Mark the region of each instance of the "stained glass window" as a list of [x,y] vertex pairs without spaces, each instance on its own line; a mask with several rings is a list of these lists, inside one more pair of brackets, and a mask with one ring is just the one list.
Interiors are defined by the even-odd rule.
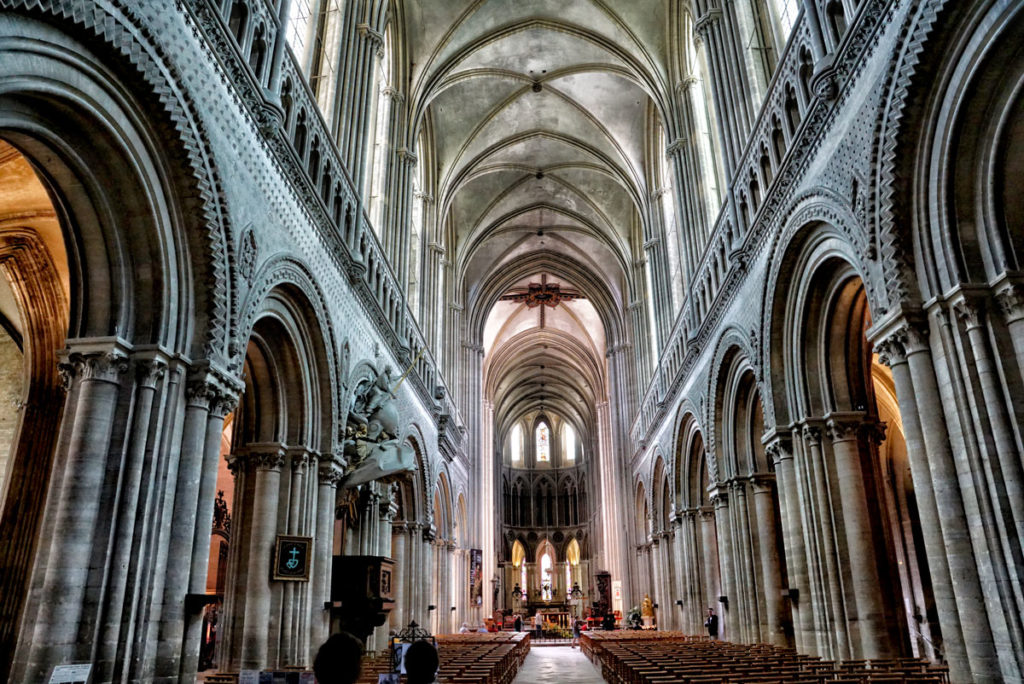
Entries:
[[537,462],[549,462],[550,458],[550,439],[549,428],[547,424],[542,422],[538,426],[536,430],[536,458]]

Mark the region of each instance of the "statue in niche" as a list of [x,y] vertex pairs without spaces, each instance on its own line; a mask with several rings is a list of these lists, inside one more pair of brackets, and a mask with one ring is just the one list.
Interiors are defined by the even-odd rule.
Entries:
[[350,407],[343,446],[345,455],[349,466],[341,486],[351,487],[375,480],[393,482],[400,474],[416,470],[412,448],[398,443],[398,414],[390,367],[386,367],[369,381],[362,383],[357,387]]

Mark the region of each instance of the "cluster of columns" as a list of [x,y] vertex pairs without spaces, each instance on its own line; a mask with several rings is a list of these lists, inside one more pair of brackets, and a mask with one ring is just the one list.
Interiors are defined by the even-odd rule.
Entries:
[[136,351],[122,339],[69,340],[60,367],[67,394],[37,550],[34,575],[26,602],[11,675],[12,681],[42,681],[54,664],[79,661],[94,662],[94,679],[170,680],[194,670],[197,660],[200,617],[185,600],[187,594],[205,589],[217,461],[224,418],[232,410],[240,388],[237,379],[209,368],[196,368],[154,350]]
[[[317,648],[326,639],[328,626],[324,604],[329,598],[330,567],[333,545],[336,489],[343,470],[330,456],[319,455],[305,447],[288,447],[279,443],[252,443],[236,449],[228,458],[234,481],[233,535],[228,557],[228,578],[218,642],[218,667],[224,671],[310,665]],[[276,537],[281,534],[313,537],[310,582],[276,582],[269,579]]]
[[677,510],[662,528],[654,533],[649,542],[638,547],[642,569],[647,569],[659,608],[658,622],[667,628],[698,633],[702,631],[707,608],[714,608],[719,615],[721,638],[743,642],[759,642],[789,645],[789,611],[782,598],[783,580],[776,529],[774,479],[766,473],[721,483],[712,493],[710,505]]
[[966,681],[1015,681],[1024,676],[1024,616],[1021,545],[1024,538],[1024,481],[1018,437],[1021,414],[1010,398],[1024,383],[1024,288],[1008,280],[994,292],[963,292],[944,302],[934,302],[927,311],[903,313],[876,325],[871,332],[883,363],[890,366],[901,414],[942,637],[942,648],[954,679]]
[[389,617],[389,629],[397,631],[406,629],[412,621],[435,632],[440,619],[436,614],[442,611],[450,612],[451,603],[443,603],[443,598],[437,593],[441,576],[441,563],[446,562],[450,555],[449,545],[439,540],[430,525],[417,522],[400,520],[391,523],[391,556],[395,562],[395,606]]
[[778,484],[784,541],[795,644],[800,650],[836,659],[892,657],[898,653],[899,633],[894,628],[894,610],[884,604],[894,596],[891,576],[880,576],[879,564],[888,565],[877,506],[869,509],[869,501],[880,502],[879,492],[866,488],[878,479],[864,472],[878,461],[873,452],[883,433],[880,423],[858,412],[830,414],[820,419],[809,419],[793,427],[789,434],[771,433],[766,444],[774,462]]

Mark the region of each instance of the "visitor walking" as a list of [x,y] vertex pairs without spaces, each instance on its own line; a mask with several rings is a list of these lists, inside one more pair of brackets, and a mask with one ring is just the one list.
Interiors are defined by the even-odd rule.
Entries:
[[709,607],[706,619],[703,625],[707,628],[710,639],[717,640],[718,636],[718,618],[713,609]]

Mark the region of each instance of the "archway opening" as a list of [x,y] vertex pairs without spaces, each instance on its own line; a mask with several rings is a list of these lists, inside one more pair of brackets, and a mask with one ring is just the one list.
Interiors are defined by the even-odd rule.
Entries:
[[[66,398],[58,371],[57,354],[64,347],[68,333],[72,287],[61,217],[51,193],[54,187],[39,174],[34,163],[16,147],[0,137],[0,331],[0,543],[0,662],[10,663],[36,548]],[[0,677],[6,677],[6,667],[0,667]]]
[[[806,415],[805,442],[809,457],[808,484],[816,501],[818,534],[824,545],[820,561],[841,581],[840,585],[823,583],[818,589],[817,602],[837,627],[830,649],[838,657],[885,657],[898,654],[936,656],[935,644],[941,643],[921,527],[891,373],[879,364],[865,336],[872,320],[863,281],[848,263],[832,256],[819,261],[801,305],[799,366],[805,379],[797,396]],[[837,526],[833,542],[822,524],[834,514]]]

